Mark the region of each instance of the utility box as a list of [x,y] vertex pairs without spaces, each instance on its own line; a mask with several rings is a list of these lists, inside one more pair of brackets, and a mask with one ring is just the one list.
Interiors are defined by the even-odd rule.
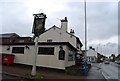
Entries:
[[15,55],[9,54],[2,54],[2,64],[6,64],[9,65],[14,63],[14,59]]

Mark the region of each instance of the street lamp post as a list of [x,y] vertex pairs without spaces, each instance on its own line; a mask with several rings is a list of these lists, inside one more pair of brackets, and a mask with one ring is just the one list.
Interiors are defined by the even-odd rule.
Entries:
[[84,1],[85,13],[85,48],[84,61],[85,69],[84,70],[84,74],[86,77],[87,73],[87,26],[86,13],[86,0]]

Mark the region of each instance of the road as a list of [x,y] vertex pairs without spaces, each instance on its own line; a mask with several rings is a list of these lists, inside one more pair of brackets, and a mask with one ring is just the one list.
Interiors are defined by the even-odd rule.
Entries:
[[118,79],[120,81],[120,73],[119,75],[120,71],[120,65],[116,64],[117,63],[110,62],[110,64],[108,64],[100,63],[99,66],[101,69],[102,74],[103,74],[106,79]]
[[[120,65],[119,65],[115,63],[111,62],[110,64],[98,63],[92,63],[92,67],[87,77],[87,79],[91,79],[89,80],[93,79],[91,80],[96,79],[100,79],[102,81],[106,81],[105,78],[108,79],[119,79],[119,81],[120,81],[120,73],[119,75],[120,71]],[[15,79],[19,77],[9,76],[11,75],[5,75],[5,74],[1,77],[0,78],[1,78],[5,79],[3,78],[7,79],[5,78],[10,79]],[[7,65],[6,69],[8,67]],[[51,72],[50,73],[51,75]]]

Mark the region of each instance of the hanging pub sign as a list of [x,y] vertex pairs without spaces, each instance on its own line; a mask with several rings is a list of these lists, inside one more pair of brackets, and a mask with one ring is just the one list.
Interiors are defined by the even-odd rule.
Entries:
[[40,34],[44,33],[45,29],[45,23],[46,15],[44,13],[41,13],[37,14],[33,14],[34,18],[33,26],[32,33],[34,33],[35,36],[39,36]]

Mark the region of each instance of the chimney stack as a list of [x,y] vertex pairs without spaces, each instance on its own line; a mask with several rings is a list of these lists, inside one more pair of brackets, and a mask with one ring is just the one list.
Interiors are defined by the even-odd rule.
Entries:
[[67,31],[68,27],[67,28],[68,24],[68,21],[66,16],[64,20],[63,18],[61,21],[61,28],[63,31]]

